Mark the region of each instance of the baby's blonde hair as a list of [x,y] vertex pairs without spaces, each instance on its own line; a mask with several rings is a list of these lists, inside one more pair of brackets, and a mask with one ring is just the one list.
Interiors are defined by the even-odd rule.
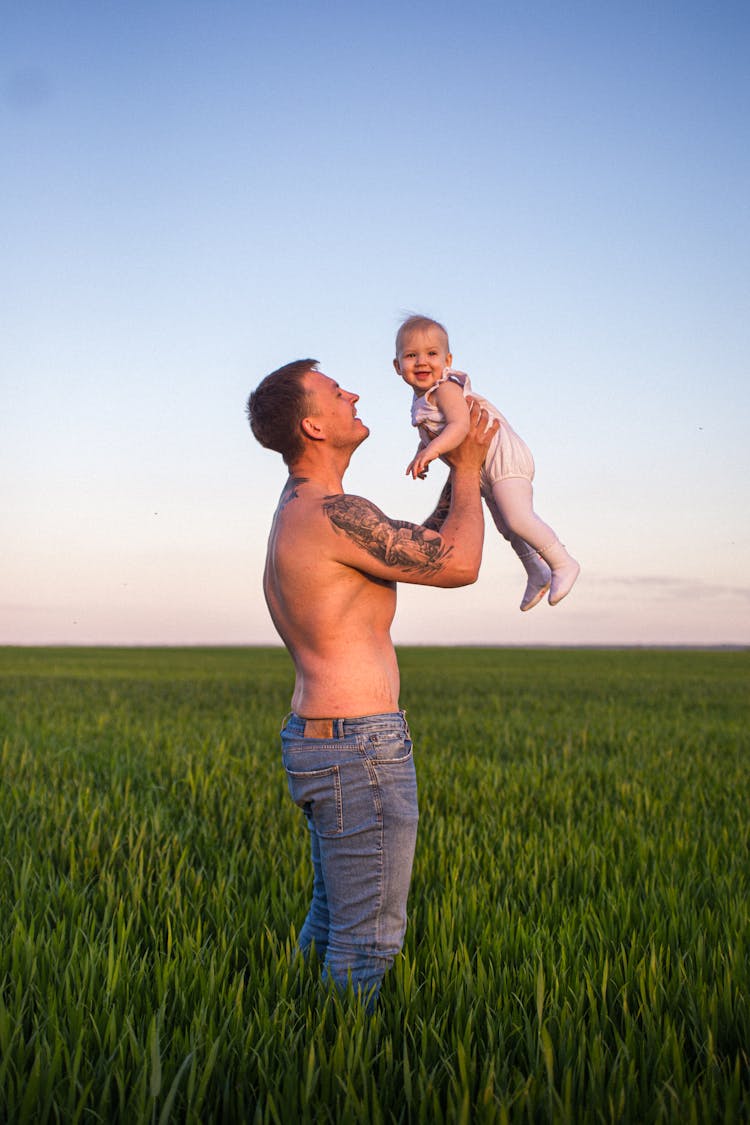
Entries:
[[406,318],[402,323],[397,331],[395,345],[397,358],[401,353],[402,345],[405,337],[414,330],[421,331],[425,331],[431,328],[436,328],[444,335],[446,352],[450,351],[449,337],[446,329],[443,324],[429,317],[423,315],[415,314]]

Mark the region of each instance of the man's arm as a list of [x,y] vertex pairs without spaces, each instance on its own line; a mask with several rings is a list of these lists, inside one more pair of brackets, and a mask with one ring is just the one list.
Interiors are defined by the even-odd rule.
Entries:
[[450,509],[451,495],[451,478],[449,476],[444,485],[436,506],[432,514],[424,521],[423,526],[429,530],[439,531],[448,515]]
[[[348,543],[368,554],[370,562],[356,567],[377,577],[383,577],[393,580],[419,582],[444,570],[449,561],[452,549],[439,534],[409,522],[390,519],[371,501],[356,495],[342,494],[325,498],[323,502],[323,510],[334,529],[346,537]],[[341,557],[341,561],[355,565],[351,557]],[[381,573],[378,563],[392,573]]]
[[486,430],[487,414],[472,406],[470,431],[463,443],[451,453],[451,485],[448,511],[438,531],[429,526],[391,520],[373,504],[361,497],[343,494],[329,497],[323,501],[323,512],[335,534],[333,555],[338,561],[379,579],[443,587],[463,586],[475,581],[479,571],[484,528],[479,485],[479,475],[489,443],[497,428],[497,424]]

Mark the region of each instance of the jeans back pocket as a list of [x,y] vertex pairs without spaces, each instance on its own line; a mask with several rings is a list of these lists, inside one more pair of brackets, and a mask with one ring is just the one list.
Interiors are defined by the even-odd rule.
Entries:
[[298,806],[310,812],[317,832],[322,836],[329,837],[339,835],[343,832],[343,807],[340,771],[337,764],[327,768],[307,771],[286,770],[289,789],[292,798]]

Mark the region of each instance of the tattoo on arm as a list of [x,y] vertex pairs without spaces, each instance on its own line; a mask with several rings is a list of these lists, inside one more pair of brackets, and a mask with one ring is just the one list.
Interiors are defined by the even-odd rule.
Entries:
[[429,530],[438,531],[440,530],[449,513],[451,500],[451,481],[449,477],[444,486],[436,507],[434,511],[424,522],[423,526]]
[[348,495],[341,495],[325,498],[323,508],[333,526],[374,557],[389,566],[396,566],[409,571],[419,571],[427,576],[440,571],[453,548],[446,547],[440,536],[433,536],[425,527],[402,521],[391,520],[372,503],[360,497]]

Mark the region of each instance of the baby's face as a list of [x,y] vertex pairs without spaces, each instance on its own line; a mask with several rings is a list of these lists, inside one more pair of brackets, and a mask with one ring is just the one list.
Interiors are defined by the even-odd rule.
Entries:
[[445,368],[451,366],[452,360],[451,353],[447,351],[447,339],[440,329],[431,327],[426,329],[415,329],[405,335],[401,342],[400,354],[393,360],[395,371],[419,394],[423,394],[439,381]]

